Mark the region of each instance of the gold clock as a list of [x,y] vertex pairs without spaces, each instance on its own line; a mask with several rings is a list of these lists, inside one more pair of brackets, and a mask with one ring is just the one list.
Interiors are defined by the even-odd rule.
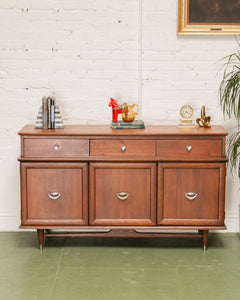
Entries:
[[181,107],[180,111],[180,115],[185,119],[189,119],[191,118],[193,114],[193,110],[191,106],[187,105],[185,105]]
[[183,105],[180,110],[180,114],[182,118],[180,121],[180,123],[178,125],[179,128],[195,128],[195,126],[192,122],[192,119],[191,119],[193,115],[193,108],[189,105]]

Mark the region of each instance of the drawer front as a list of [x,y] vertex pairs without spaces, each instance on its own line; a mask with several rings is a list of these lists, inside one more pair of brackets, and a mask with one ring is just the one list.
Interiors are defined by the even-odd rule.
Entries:
[[23,155],[26,157],[56,157],[77,156],[89,156],[89,141],[87,140],[68,138],[70,139],[64,138],[25,138],[23,145],[24,150],[23,151]]
[[155,188],[156,170],[156,165],[151,163],[139,163],[134,164],[128,163],[90,163],[90,225],[152,225],[156,224],[156,192]]
[[159,164],[159,171],[158,204],[158,225],[224,225],[224,205],[225,183],[225,165],[220,163],[198,164],[177,163],[175,164]]
[[174,157],[178,158],[185,157],[222,157],[222,139],[216,140],[210,140],[204,139],[206,140],[157,140],[157,156],[164,157]]
[[87,225],[88,221],[88,212],[87,197],[88,193],[87,164],[85,163],[66,164],[62,163],[58,164],[50,163],[21,163],[22,197],[22,225],[65,225],[69,226],[74,225]]
[[130,155],[139,156],[155,156],[155,141],[153,140],[130,140],[124,139],[126,140],[91,140],[90,143],[90,155],[93,156],[126,156]]

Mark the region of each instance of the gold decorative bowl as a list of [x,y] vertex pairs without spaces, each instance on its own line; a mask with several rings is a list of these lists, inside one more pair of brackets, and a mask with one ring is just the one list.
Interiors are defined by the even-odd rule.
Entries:
[[127,103],[123,103],[124,107],[122,114],[122,119],[124,122],[129,123],[133,121],[134,121],[135,118],[138,113],[139,107],[139,105],[138,104],[128,105]]

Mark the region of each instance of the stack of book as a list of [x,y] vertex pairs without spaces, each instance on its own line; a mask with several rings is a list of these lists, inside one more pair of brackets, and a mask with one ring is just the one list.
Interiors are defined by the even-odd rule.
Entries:
[[55,127],[55,99],[52,97],[43,97],[42,102],[43,119],[43,123],[42,128],[45,129],[54,129]]
[[127,123],[122,121],[116,122],[112,122],[111,124],[111,128],[116,129],[144,129],[145,127],[144,121],[142,120],[134,120],[134,121]]

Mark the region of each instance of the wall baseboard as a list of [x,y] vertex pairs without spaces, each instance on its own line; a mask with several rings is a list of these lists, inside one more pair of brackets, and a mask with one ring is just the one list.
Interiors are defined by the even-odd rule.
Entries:
[[20,212],[18,211],[0,211],[0,231],[18,231],[21,222],[20,221]]

